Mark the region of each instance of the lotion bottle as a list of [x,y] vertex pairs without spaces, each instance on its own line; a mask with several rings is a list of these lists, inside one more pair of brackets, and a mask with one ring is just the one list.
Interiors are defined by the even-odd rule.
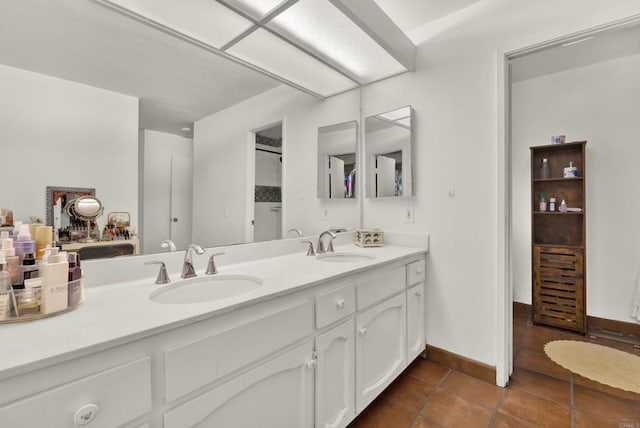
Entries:
[[3,253],[7,264],[8,271],[11,277],[11,282],[16,285],[20,283],[20,264],[19,257],[16,255],[14,245],[13,239],[9,236],[9,232],[5,231],[0,233],[0,253]]
[[0,251],[0,293],[4,293],[8,292],[12,290],[11,281],[11,276],[8,271],[4,253]]
[[82,272],[78,262],[78,257],[76,253],[69,252],[68,255],[69,268],[68,275],[68,306],[73,307],[78,306],[83,300],[83,290],[81,280]]
[[35,253],[35,241],[32,240],[29,230],[29,224],[22,224],[15,243],[14,243],[16,255],[18,255],[20,264],[23,264],[23,258],[25,254],[31,253]]
[[45,315],[63,310],[68,307],[68,274],[69,266],[66,252],[58,252],[58,248],[52,248],[46,263],[41,264],[42,292],[42,303],[41,310]]

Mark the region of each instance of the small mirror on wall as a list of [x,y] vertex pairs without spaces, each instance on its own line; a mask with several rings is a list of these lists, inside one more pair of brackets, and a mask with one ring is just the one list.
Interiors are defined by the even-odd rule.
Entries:
[[364,146],[367,177],[366,192],[368,198],[407,196],[413,196],[413,138],[412,133],[413,109],[409,106],[365,118],[365,137]]
[[318,199],[351,199],[356,198],[357,121],[352,121],[318,128]]

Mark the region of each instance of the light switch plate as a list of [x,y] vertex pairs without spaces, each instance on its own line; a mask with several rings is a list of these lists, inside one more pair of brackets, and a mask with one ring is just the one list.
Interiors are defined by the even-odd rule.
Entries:
[[414,208],[412,207],[405,207],[404,211],[403,212],[403,218],[405,223],[413,223],[414,221]]

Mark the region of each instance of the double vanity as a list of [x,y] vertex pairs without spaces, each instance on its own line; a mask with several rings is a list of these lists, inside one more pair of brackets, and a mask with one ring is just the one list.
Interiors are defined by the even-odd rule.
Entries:
[[[23,427],[67,427],[71,426],[144,428],[157,427],[345,427],[425,349],[424,283],[427,236],[388,233],[383,248],[358,248],[353,243],[353,232],[336,238],[335,252],[308,257],[300,239],[295,239],[226,247],[217,259],[219,274],[204,275],[209,253],[193,258],[198,276],[182,280],[179,274],[184,252],[84,263],[86,303],[71,313],[29,323],[1,326],[2,350],[0,354],[0,426]],[[144,265],[153,259],[166,263],[171,284],[155,285],[157,266]]]

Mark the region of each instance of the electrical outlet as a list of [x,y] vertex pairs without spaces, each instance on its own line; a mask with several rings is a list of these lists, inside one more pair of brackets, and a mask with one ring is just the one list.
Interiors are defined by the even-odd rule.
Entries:
[[403,218],[405,223],[413,223],[414,221],[414,208],[412,207],[406,207],[403,212]]

